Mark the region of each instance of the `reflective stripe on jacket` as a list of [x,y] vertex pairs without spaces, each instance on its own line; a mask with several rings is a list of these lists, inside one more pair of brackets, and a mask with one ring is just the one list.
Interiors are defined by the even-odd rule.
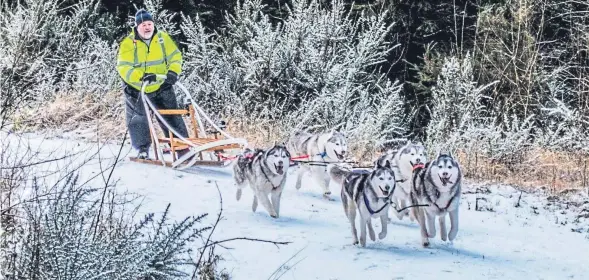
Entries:
[[[182,55],[174,42],[169,35],[165,32],[155,29],[149,46],[140,38],[135,33],[136,31],[135,27],[132,32],[121,41],[119,49],[117,64],[117,71],[126,84],[140,91],[142,82],[141,79],[145,73],[152,73],[166,75],[169,70],[174,72],[180,76],[182,69]],[[155,82],[145,87],[145,93],[149,93],[157,91],[163,82],[163,79],[159,79]]]

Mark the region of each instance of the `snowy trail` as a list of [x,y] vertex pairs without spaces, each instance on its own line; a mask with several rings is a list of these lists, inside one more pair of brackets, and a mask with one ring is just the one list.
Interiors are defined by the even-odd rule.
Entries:
[[[343,212],[338,187],[332,183],[331,188],[335,201],[325,201],[318,190],[304,180],[301,190],[297,191],[294,186],[296,168],[291,169],[285,192],[282,197],[280,218],[272,219],[261,205],[256,213],[251,212],[252,190],[246,188],[240,201],[236,201],[235,192],[230,169],[200,174],[192,174],[154,166],[125,161],[118,166],[113,175],[121,191],[126,189],[146,195],[147,210],[159,213],[170,203],[173,216],[180,217],[209,213],[205,223],[212,223],[220,207],[216,182],[223,197],[223,218],[214,236],[215,240],[237,237],[244,237],[293,242],[288,245],[277,246],[247,241],[235,241],[225,244],[230,250],[217,247],[217,252],[225,258],[220,264],[229,271],[233,279],[266,279],[287,260],[298,252],[300,253],[285,265],[292,266],[280,279],[360,279],[373,276],[382,279],[437,279],[444,277],[471,279],[589,279],[589,241],[585,234],[573,232],[569,227],[557,224],[552,213],[540,208],[545,201],[533,195],[523,195],[520,208],[514,207],[520,194],[512,188],[498,186],[490,188],[493,193],[485,195],[494,211],[475,211],[475,199],[484,195],[471,193],[479,186],[467,184],[463,191],[460,216],[460,229],[453,246],[441,241],[438,230],[430,248],[421,248],[418,224],[405,219],[400,221],[394,216],[385,239],[374,242],[368,239],[366,248],[353,246],[349,224]],[[87,155],[96,151],[96,144],[87,144],[70,140],[44,140],[33,139],[27,140],[47,150],[66,149],[88,150]],[[112,160],[119,149],[113,144],[102,151],[102,160]],[[99,166],[95,160],[84,167],[84,177],[97,173]],[[376,233],[380,232],[380,221],[372,220]],[[93,182],[102,183],[102,178],[96,178]],[[125,147],[124,154],[131,148]]]

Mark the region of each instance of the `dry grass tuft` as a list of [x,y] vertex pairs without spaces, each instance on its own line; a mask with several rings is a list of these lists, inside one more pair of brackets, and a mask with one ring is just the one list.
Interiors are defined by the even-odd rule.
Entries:
[[14,117],[15,127],[15,131],[42,133],[57,137],[69,137],[91,141],[95,141],[99,139],[106,142],[115,141],[123,138],[125,131],[124,101],[120,92],[109,92],[96,99],[90,96],[82,96],[75,94],[59,94],[53,99],[45,103],[25,108],[20,109]]
[[461,152],[457,155],[461,162],[466,177],[477,180],[487,180],[493,182],[498,182],[515,185],[529,189],[534,189],[540,187],[545,187],[553,192],[557,192],[567,189],[571,189],[586,188],[589,184],[589,155],[550,151],[543,149],[535,149],[524,154],[519,162],[499,163],[480,154],[468,154]]

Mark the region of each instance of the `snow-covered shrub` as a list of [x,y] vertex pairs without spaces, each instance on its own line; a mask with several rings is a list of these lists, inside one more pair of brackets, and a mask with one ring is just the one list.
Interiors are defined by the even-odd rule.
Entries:
[[33,192],[16,206],[19,214],[3,237],[2,275],[10,279],[185,279],[193,266],[190,243],[211,227],[198,228],[198,224],[206,215],[186,218],[178,222],[171,223],[168,218],[169,204],[159,219],[152,213],[137,221],[136,211],[140,210],[130,196],[109,191],[103,196],[103,188],[93,189],[79,184],[77,176],[72,173],[60,184],[51,188],[34,179],[31,185]]
[[379,66],[386,58],[390,50],[389,34],[392,24],[387,22],[387,12],[368,14],[363,12],[358,15],[346,12],[343,1],[335,1],[326,9],[320,1],[292,1],[290,8],[285,8],[286,15],[279,20],[269,17],[261,0],[246,0],[236,7],[234,16],[227,16],[228,23],[223,34],[207,35],[198,18],[185,20],[181,28],[188,37],[188,49],[185,55],[188,59],[184,79],[199,102],[212,113],[258,122],[267,122],[274,126],[283,128],[282,136],[286,136],[293,130],[310,127],[325,131],[337,126],[348,133],[352,140],[363,146],[383,142],[406,132],[402,114],[403,104],[400,95],[401,85],[388,79]]
[[431,153],[436,153],[439,149],[455,151],[471,141],[479,142],[482,138],[473,139],[469,137],[479,135],[481,131],[492,125],[491,119],[483,104],[484,99],[489,97],[483,93],[492,84],[478,87],[474,80],[471,55],[467,53],[462,60],[456,57],[445,58],[435,86],[432,89],[431,107],[429,107],[431,114],[431,119],[426,129],[427,137],[426,144]]
[[522,121],[516,116],[501,115],[497,116],[488,110],[484,103],[490,98],[484,93],[493,83],[483,86],[478,86],[474,80],[471,56],[467,53],[461,60],[456,57],[446,58],[436,85],[432,90],[432,118],[427,128],[427,146],[432,154],[440,150],[462,151],[467,155],[481,155],[491,161],[510,165],[520,163],[533,144],[534,114]]
[[121,87],[114,69],[116,62],[114,49],[100,36],[107,37],[112,35],[114,18],[99,15],[100,0],[82,0],[75,4],[54,0],[24,0],[9,6],[3,6],[0,15],[0,66],[2,95],[2,127],[4,127],[17,110],[30,107],[36,110],[40,103],[51,101],[58,94],[92,95],[98,99],[108,91]]
[[537,141],[539,146],[553,150],[585,154],[589,154],[589,116],[582,113],[580,104],[574,104],[575,101],[581,100],[582,91],[570,87],[567,81],[570,77],[567,72],[566,66],[547,73],[543,73],[541,82],[546,85],[549,94],[541,108],[542,115],[540,117],[541,126],[537,130]]

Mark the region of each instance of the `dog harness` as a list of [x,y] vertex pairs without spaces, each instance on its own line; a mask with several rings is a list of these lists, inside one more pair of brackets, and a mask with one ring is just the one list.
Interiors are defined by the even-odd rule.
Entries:
[[[453,201],[455,197],[456,196],[452,196],[452,197],[444,208],[441,208],[435,201],[431,199],[430,195],[424,189],[426,199],[428,200],[429,205],[426,206],[431,206],[432,204],[441,212],[446,211]],[[423,164],[415,166],[413,172],[414,172],[414,176],[419,176],[422,182],[425,180],[425,172],[420,172],[424,169],[427,169],[429,166],[429,162],[425,165],[423,165]],[[435,197],[439,198],[440,197],[440,193],[436,188],[436,192]],[[412,187],[415,188],[415,186]]]
[[[386,195],[385,201],[384,205],[378,209],[374,210],[370,207],[370,203],[365,192],[366,188],[362,189],[363,194],[364,202],[369,213],[372,215],[379,213],[387,206],[391,203],[391,199],[390,199],[395,190],[396,186],[396,184],[395,183],[391,191],[387,197]],[[365,177],[368,172],[362,172],[363,178],[364,176],[363,181],[365,181],[367,177]]]

